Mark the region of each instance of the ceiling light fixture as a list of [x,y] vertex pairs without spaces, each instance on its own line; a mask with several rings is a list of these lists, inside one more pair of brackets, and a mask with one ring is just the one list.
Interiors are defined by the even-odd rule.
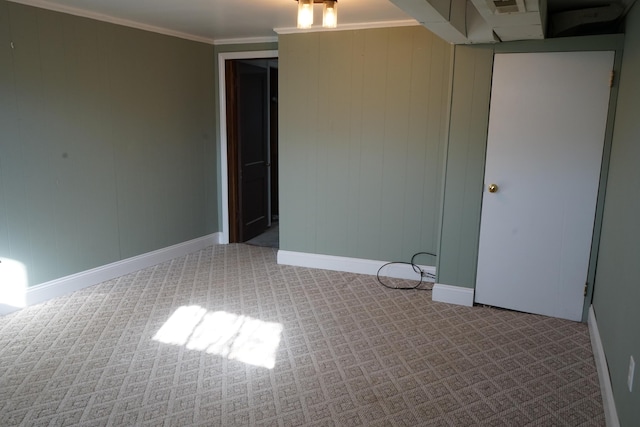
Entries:
[[324,0],[323,3],[324,4],[323,9],[323,28],[337,28],[337,0]]
[[337,28],[337,0],[296,0],[298,3],[298,10],[297,27],[303,29],[311,28],[313,24],[313,7],[315,3],[323,4],[323,28]]
[[313,10],[314,0],[298,0],[298,12],[297,27],[302,29],[306,29],[311,27],[313,23]]

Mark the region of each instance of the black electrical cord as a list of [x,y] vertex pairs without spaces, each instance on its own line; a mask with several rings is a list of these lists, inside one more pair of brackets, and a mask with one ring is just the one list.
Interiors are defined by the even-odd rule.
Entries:
[[[435,254],[428,252],[418,252],[413,255],[410,262],[405,262],[399,261],[386,263],[379,268],[376,275],[377,281],[383,286],[390,289],[407,290],[418,290],[431,291],[433,288],[424,288],[420,287],[424,282],[424,278],[435,279],[435,275],[421,270],[419,266],[414,262],[417,256],[422,255],[436,256]],[[393,264],[410,265],[415,272],[420,275],[420,280],[415,286],[403,287],[392,286],[384,282],[380,277],[380,272],[386,267]]]

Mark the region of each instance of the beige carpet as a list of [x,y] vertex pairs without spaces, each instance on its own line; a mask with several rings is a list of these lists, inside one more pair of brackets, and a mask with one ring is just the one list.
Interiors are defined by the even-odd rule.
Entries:
[[430,292],[388,290],[378,285],[373,277],[276,265],[274,249],[242,245],[217,246],[0,318],[0,426],[51,426],[74,425],[95,426],[428,426],[555,426],[601,426],[605,424],[598,382],[586,325],[556,319],[482,307],[470,308],[432,302]]

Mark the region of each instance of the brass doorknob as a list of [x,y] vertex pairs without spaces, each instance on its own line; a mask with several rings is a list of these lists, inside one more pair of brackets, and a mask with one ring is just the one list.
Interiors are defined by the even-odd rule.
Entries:
[[490,193],[494,193],[498,191],[498,186],[495,184],[491,184],[488,186],[488,190]]

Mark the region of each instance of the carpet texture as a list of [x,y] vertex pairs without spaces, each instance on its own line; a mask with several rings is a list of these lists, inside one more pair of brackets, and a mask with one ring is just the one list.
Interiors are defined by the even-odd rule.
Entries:
[[586,325],[562,320],[483,307],[470,308],[432,302],[430,292],[390,290],[382,287],[370,276],[276,265],[274,249],[242,245],[212,247],[0,318],[0,425],[5,426],[193,426],[604,426],[604,417],[597,375]]

